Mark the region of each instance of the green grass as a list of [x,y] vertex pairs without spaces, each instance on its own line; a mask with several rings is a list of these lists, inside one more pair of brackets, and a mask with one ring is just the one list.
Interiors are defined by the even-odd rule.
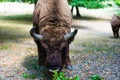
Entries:
[[[23,66],[29,70],[30,69],[35,70],[33,71],[38,71],[37,60],[38,57],[36,56],[37,54],[37,50],[35,53],[36,47],[37,46],[32,46],[28,44],[24,44],[24,42],[30,43],[28,42],[32,41],[32,39],[29,34],[29,31],[32,26],[32,22],[31,19],[32,19],[31,15],[17,15],[13,16],[6,16],[0,17],[0,50],[2,50],[6,52],[7,53],[15,53],[19,55],[21,59],[24,59],[23,63],[21,62]],[[74,45],[80,50],[75,49],[71,50],[70,49],[70,54],[86,54],[91,54],[99,52],[100,53],[119,53],[120,51],[119,46],[120,48],[119,42],[120,44],[120,40],[118,39],[109,38],[97,37],[91,37],[91,35],[86,35],[87,38],[81,37],[83,38],[76,37],[76,39],[71,46]],[[28,78],[33,78],[31,74],[24,73],[23,76],[23,77]],[[38,76],[40,72],[39,72],[35,74]],[[21,56],[23,57],[25,58],[21,58]],[[110,55],[109,57],[111,57]],[[17,62],[19,62],[18,60]]]
[[53,76],[52,80],[79,80],[81,79],[77,76],[70,78],[66,78],[64,73],[62,72],[58,73],[57,71],[53,71]]
[[[94,53],[98,52],[103,53],[119,53],[120,51],[119,46],[120,48],[119,41],[120,43],[119,39],[105,38],[92,38],[88,40],[87,39],[85,40],[79,40],[75,39],[77,40],[73,43],[77,46],[75,47],[79,46],[77,47],[81,46],[80,50],[81,48],[81,51],[80,53]],[[70,52],[75,53],[79,53],[79,51],[77,50],[73,50]]]
[[22,76],[26,79],[35,79],[36,77],[36,75],[32,74],[23,73]]
[[9,44],[4,44],[0,46],[0,50],[5,50],[9,49],[10,44],[9,46]]
[[0,46],[0,50],[4,50],[8,49],[14,45],[11,44],[15,43],[16,45],[21,42],[25,40],[30,38],[29,31],[32,26],[32,15],[28,15],[24,14],[26,15],[19,15],[5,16],[0,16],[0,44],[3,46]]
[[[38,69],[37,58],[39,57],[35,55],[37,55],[36,47],[33,45],[35,44],[31,45],[31,41],[33,41],[33,44],[35,42],[31,39],[33,38],[29,35],[29,32],[32,26],[32,15],[28,15],[24,14],[26,15],[20,15],[4,16],[0,16],[0,52],[1,50],[0,54],[2,54],[6,53],[7,57],[14,58],[19,56],[19,60],[18,58],[17,61],[18,63],[23,65],[26,69],[31,70],[36,74],[25,73],[21,74],[23,78],[28,79],[33,79],[37,77],[38,76],[42,75],[41,73],[43,72],[38,71],[39,67]],[[11,65],[10,64],[10,63],[6,65],[7,66]],[[16,64],[15,62],[14,64]],[[14,56],[11,56],[12,55]]]
[[105,80],[104,77],[97,75],[93,75],[88,77],[90,78],[88,79],[93,80]]
[[[57,71],[53,71],[53,76],[52,80],[83,80],[81,79],[77,76],[70,78],[66,78],[64,72],[62,72],[58,73]],[[99,75],[92,75],[88,77],[89,79],[90,80],[105,80],[104,77],[103,77]]]
[[[17,27],[17,25],[15,26],[11,26],[13,25],[9,26],[11,25],[7,26],[0,26],[0,33],[1,37],[0,35],[0,40],[4,41],[11,40],[16,40],[20,38],[24,38],[28,37],[29,33],[26,33],[26,32],[23,27],[23,30],[22,27]],[[18,24],[18,26],[19,26],[19,25]]]
[[0,80],[2,80],[1,76],[0,75]]
[[70,50],[70,53],[73,54],[79,53],[81,51],[75,50]]
[[23,64],[22,65],[28,69],[32,69],[37,70],[38,69],[37,60],[37,56],[27,56],[25,59]]
[[25,14],[21,15],[11,15],[3,16],[5,15],[1,16],[0,15],[0,19],[3,20],[11,21],[22,22],[32,22],[32,14]]

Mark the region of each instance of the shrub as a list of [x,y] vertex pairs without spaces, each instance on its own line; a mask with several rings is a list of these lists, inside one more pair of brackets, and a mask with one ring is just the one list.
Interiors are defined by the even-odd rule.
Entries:
[[94,8],[95,9],[107,7],[101,2],[104,0],[99,1],[89,0],[91,1],[79,0],[68,0],[69,4],[72,6],[84,7],[89,9],[93,9]]
[[119,6],[120,6],[120,0],[114,0],[115,4]]
[[22,76],[26,79],[31,79],[29,78],[35,79],[37,77],[35,75],[31,74],[23,73]]
[[89,79],[92,80],[103,80],[105,79],[101,76],[97,75],[96,75],[89,76]]
[[81,79],[77,76],[76,76],[72,78],[66,78],[64,73],[62,72],[58,73],[57,71],[53,71],[53,76],[52,80],[79,80]]

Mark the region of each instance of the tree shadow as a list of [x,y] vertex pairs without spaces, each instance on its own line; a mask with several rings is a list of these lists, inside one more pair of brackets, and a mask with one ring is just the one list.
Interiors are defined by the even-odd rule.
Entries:
[[37,60],[37,56],[34,56],[30,55],[32,56],[28,56],[24,59],[24,63],[23,61],[22,65],[29,70],[32,69],[37,70],[38,68]]
[[108,36],[112,39],[120,39],[120,37],[116,38],[113,36]]
[[80,16],[82,17],[73,16],[73,19],[82,20],[102,20],[109,21],[111,19],[106,19],[100,18],[89,16]]
[[0,27],[0,41],[3,42],[7,41],[10,42],[17,41],[21,38],[28,38],[29,36],[28,32],[27,34],[26,31],[23,29],[18,27],[18,28],[6,26],[4,27]]
[[28,28],[24,28],[25,25],[25,27],[30,24],[31,24],[32,20],[32,15],[30,14],[26,14],[24,15],[16,15],[4,16],[0,16],[0,22],[1,20],[0,25],[0,42],[17,42],[21,39],[25,39],[30,37],[29,32],[26,30],[24,30]]
[[23,63],[22,61],[22,65],[26,68],[27,68],[28,75],[29,74],[34,74],[35,75],[37,79],[44,80],[51,80],[51,76],[50,75],[45,67],[40,68],[38,64],[37,63],[37,58],[38,60],[37,56],[36,56],[30,55],[32,56],[26,56],[26,58],[25,58]]
[[24,14],[22,15],[12,15],[8,16],[10,15],[6,16],[0,16],[1,21],[2,20],[13,21],[20,23],[26,23],[24,22],[31,23],[32,21],[32,14]]
[[76,25],[72,25],[72,28],[79,29],[84,29],[85,30],[90,29],[90,28],[86,26]]

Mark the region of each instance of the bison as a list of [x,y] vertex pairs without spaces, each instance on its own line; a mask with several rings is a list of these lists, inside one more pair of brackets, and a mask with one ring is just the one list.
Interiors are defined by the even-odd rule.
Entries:
[[112,19],[111,20],[111,24],[113,33],[115,38],[118,38],[119,37],[119,33],[120,23],[120,16],[116,15],[113,15]]
[[76,35],[78,30],[76,29],[72,32],[71,32],[72,18],[71,12],[68,5],[67,0],[38,0],[38,1],[35,7],[33,14],[33,27],[30,31],[30,35],[33,37],[38,49],[38,63],[41,67],[41,65],[45,65],[49,70],[58,70],[60,71],[63,67],[64,65],[67,69],[72,70],[73,70],[69,56],[69,45],[74,39],[75,35]]

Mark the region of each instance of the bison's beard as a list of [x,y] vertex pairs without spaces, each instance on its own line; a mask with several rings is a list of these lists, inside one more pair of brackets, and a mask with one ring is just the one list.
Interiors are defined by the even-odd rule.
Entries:
[[61,58],[61,54],[50,54],[50,55],[46,57],[47,65],[50,69],[50,67],[56,68],[54,67],[61,67],[62,59]]

